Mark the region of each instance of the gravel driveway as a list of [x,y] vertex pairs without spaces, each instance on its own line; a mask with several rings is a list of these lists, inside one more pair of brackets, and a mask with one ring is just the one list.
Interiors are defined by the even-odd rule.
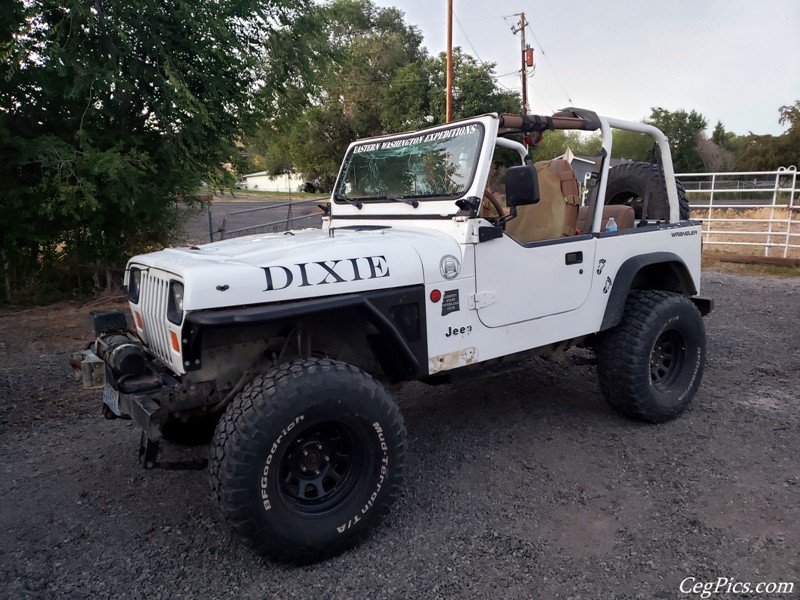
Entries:
[[409,432],[408,481],[394,512],[365,545],[319,565],[295,568],[265,562],[240,547],[214,515],[205,471],[144,471],[135,463],[139,435],[130,423],[101,418],[98,394],[79,390],[65,363],[71,350],[87,340],[84,308],[70,305],[0,317],[0,596],[11,598],[530,598],[676,598],[681,580],[692,575],[700,582],[728,576],[741,581],[792,581],[800,587],[800,280],[705,271],[705,292],[715,297],[718,309],[708,318],[709,360],[703,385],[688,412],[674,422],[654,427],[624,420],[612,412],[601,399],[590,352],[572,351],[562,365],[533,360],[528,371],[434,388],[412,383],[398,394]]

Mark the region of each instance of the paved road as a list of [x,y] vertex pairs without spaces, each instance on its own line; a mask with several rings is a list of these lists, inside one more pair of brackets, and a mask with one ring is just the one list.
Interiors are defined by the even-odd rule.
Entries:
[[[227,237],[232,237],[267,231],[285,231],[285,221],[289,214],[288,200],[283,199],[278,200],[238,201],[213,201],[208,210],[186,210],[185,226],[187,241],[193,243],[205,243],[209,241],[211,228],[215,241]],[[317,207],[318,201],[292,201],[291,212],[294,228],[319,227],[321,210]],[[211,226],[209,226],[209,210],[211,215]],[[235,231],[242,228],[249,228],[242,231]],[[225,233],[220,231],[224,225]]]

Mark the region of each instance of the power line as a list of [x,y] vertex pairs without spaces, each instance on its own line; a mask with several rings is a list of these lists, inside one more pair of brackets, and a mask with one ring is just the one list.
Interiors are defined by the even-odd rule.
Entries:
[[543,47],[537,38],[529,22],[527,24],[528,29],[537,45],[538,45],[542,55],[545,59],[551,68],[553,72],[553,74],[562,90],[571,105],[574,105],[574,103],[568,92],[567,92],[556,71],[555,68],[550,60]]
[[[532,91],[539,99],[544,105],[546,105],[551,112],[555,113],[556,111],[546,100],[542,95],[538,93],[534,87]],[[519,82],[519,85],[513,85],[506,88],[511,91],[521,90],[521,77],[518,70],[513,73],[516,75],[516,81]]]
[[[481,58],[471,41],[458,17],[454,14],[457,23],[462,32],[462,33],[470,48],[481,65],[485,68],[488,74],[491,70]],[[508,91],[513,91],[513,90],[499,81],[499,78],[509,74],[502,75],[489,75],[495,82],[498,85]]]
[[478,60],[483,67],[487,68],[485,63],[480,57],[477,52],[474,46],[470,40],[460,21],[457,16],[454,15],[457,22],[467,42]]
[[536,91],[535,87],[532,87],[531,90],[548,108],[551,112],[555,113],[556,111],[544,98],[543,96]]
[[507,86],[498,80],[494,78],[495,83],[499,86],[506,90],[506,91],[513,92],[515,91],[515,89],[508,86]]

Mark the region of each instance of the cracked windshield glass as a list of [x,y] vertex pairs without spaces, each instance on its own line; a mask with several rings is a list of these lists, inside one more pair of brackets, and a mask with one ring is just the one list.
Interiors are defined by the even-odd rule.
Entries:
[[344,200],[372,200],[425,199],[461,196],[466,192],[473,178],[483,133],[483,125],[472,123],[448,129],[427,133],[418,133],[405,138],[365,143],[354,147],[347,157],[344,169],[336,191],[336,198]]

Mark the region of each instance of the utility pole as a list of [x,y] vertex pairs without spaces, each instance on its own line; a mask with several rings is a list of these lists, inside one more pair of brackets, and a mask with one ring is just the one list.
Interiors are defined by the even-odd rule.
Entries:
[[447,29],[447,57],[446,90],[446,122],[449,123],[452,119],[452,98],[453,76],[452,38],[453,1],[454,0],[448,0]]
[[521,33],[521,71],[522,93],[522,114],[528,114],[528,109],[527,86],[528,47],[525,40],[525,25],[526,27],[525,12],[513,15],[521,17],[518,25],[511,28],[513,34]]

